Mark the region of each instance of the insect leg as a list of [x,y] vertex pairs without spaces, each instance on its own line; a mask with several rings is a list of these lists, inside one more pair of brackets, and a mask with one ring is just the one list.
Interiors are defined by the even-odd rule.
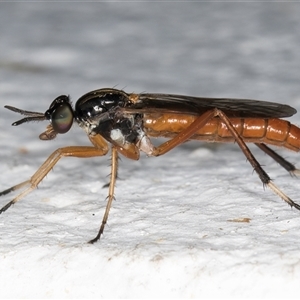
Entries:
[[154,148],[152,155],[157,156],[161,155],[167,152],[186,141],[190,138],[202,127],[210,120],[215,117],[219,117],[226,125],[228,129],[231,133],[254,169],[263,183],[263,184],[268,186],[278,195],[286,202],[291,206],[296,208],[300,211],[300,206],[291,199],[278,188],[271,180],[269,176],[263,169],[259,163],[255,158],[245,143],[243,139],[240,135],[236,130],[225,113],[218,109],[213,109],[206,112],[200,116],[190,125],[185,129],[180,132],[177,136],[159,146]]
[[164,154],[181,144],[188,140],[190,138],[211,119],[215,116],[215,110],[213,109],[206,112],[201,115],[190,125],[179,133],[173,138],[169,140],[157,147],[154,147],[153,152],[150,154],[154,156],[159,156]]
[[106,154],[108,150],[108,147],[101,149],[90,146],[71,146],[69,147],[60,148],[53,152],[48,158],[34,174],[30,179],[24,182],[14,186],[0,193],[0,196],[4,195],[12,191],[28,186],[25,190],[18,195],[12,200],[0,209],[0,214],[7,210],[13,204],[20,200],[36,188],[43,179],[51,170],[59,160],[63,157],[69,156],[74,157],[89,157],[102,156]]
[[284,159],[283,157],[278,154],[273,150],[266,145],[262,143],[256,143],[254,144],[272,158],[280,165],[285,169],[292,175],[298,175],[300,174],[300,170],[296,168],[293,164]]
[[1,192],[0,191],[0,196],[1,196],[5,195],[9,193],[17,190],[20,189],[25,186],[31,181],[29,180],[27,180],[23,182],[7,189]]
[[105,211],[101,225],[99,231],[97,235],[94,239],[90,240],[89,243],[92,244],[99,240],[104,231],[105,226],[107,222],[109,213],[112,203],[114,199],[114,190],[117,176],[118,162],[118,153],[117,148],[113,147],[112,145],[111,168],[111,173],[110,178],[108,199]]
[[271,180],[269,176],[263,169],[259,163],[255,158],[245,143],[243,139],[240,135],[235,129],[230,121],[230,120],[226,115],[225,113],[218,109],[215,109],[215,116],[217,116],[224,122],[231,133],[234,137],[237,143],[256,172],[263,183],[263,184],[268,186],[270,188],[279,196],[292,207],[294,207],[299,210],[300,210],[300,205],[296,203],[291,199],[276,186]]
[[[15,191],[24,187],[25,187],[25,186],[30,184],[30,180],[26,180],[28,181],[25,181],[12,187],[1,192],[0,191],[0,196],[2,196],[14,191]],[[0,213],[0,214],[8,209],[11,205],[17,201],[17,199],[15,202],[11,201],[5,205],[5,206],[1,208]]]

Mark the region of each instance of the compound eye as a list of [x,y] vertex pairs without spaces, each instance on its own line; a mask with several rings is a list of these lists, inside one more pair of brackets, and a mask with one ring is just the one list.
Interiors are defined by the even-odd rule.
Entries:
[[53,111],[51,115],[51,120],[52,126],[55,132],[62,134],[68,132],[72,125],[73,121],[73,111],[71,105],[67,103],[63,103],[63,104],[58,105]]

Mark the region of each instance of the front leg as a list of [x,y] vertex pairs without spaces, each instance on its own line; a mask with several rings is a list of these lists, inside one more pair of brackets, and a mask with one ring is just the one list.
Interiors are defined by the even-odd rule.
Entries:
[[99,149],[91,146],[70,146],[68,147],[60,148],[53,152],[48,158],[33,175],[30,179],[1,192],[0,196],[2,196],[16,190],[27,187],[27,188],[18,195],[12,200],[0,209],[0,214],[7,210],[9,207],[23,198],[28,194],[33,191],[44,178],[51,170],[61,158],[67,156],[85,158],[89,157],[102,156],[108,152],[108,148]]

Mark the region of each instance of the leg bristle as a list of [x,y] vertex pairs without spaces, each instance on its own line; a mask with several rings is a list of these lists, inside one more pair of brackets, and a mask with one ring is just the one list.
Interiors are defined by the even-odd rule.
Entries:
[[278,195],[287,203],[292,207],[294,207],[299,210],[300,210],[300,205],[296,203],[284,193],[271,181],[267,183],[267,186],[270,188]]

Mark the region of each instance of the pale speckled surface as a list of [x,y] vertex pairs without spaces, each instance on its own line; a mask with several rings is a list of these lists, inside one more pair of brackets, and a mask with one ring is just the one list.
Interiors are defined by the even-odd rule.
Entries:
[[[100,188],[108,181],[109,157],[83,160],[65,159],[59,163],[35,192],[0,216],[0,297],[37,298],[166,297],[280,297],[299,298],[300,260],[300,214],[264,188],[236,145],[211,145],[192,143],[183,146],[160,158],[143,158],[136,163],[122,158],[114,203],[103,239],[93,246],[84,243],[96,234],[104,211],[107,190]],[[7,104],[30,110],[44,111],[55,97],[63,93],[71,95],[74,101],[83,94],[96,88],[111,87],[123,88],[129,92],[163,92],[204,96],[252,98],[284,102],[300,109],[299,84],[300,55],[299,50],[300,3],[87,3],[13,3],[0,3],[0,124],[1,162],[0,188],[4,189],[29,177],[52,151],[61,146],[89,144],[85,134],[78,128],[52,142],[39,141],[38,136],[47,124],[31,123],[16,128],[9,125],[19,117],[2,107]],[[254,153],[275,181],[290,197],[299,202],[300,181],[292,178],[257,149],[253,148]],[[297,164],[299,155],[280,149],[281,154]],[[249,223],[229,222],[240,218],[251,218]],[[300,125],[300,118],[297,114],[291,119]],[[11,199],[9,195],[0,200],[4,204]]]

